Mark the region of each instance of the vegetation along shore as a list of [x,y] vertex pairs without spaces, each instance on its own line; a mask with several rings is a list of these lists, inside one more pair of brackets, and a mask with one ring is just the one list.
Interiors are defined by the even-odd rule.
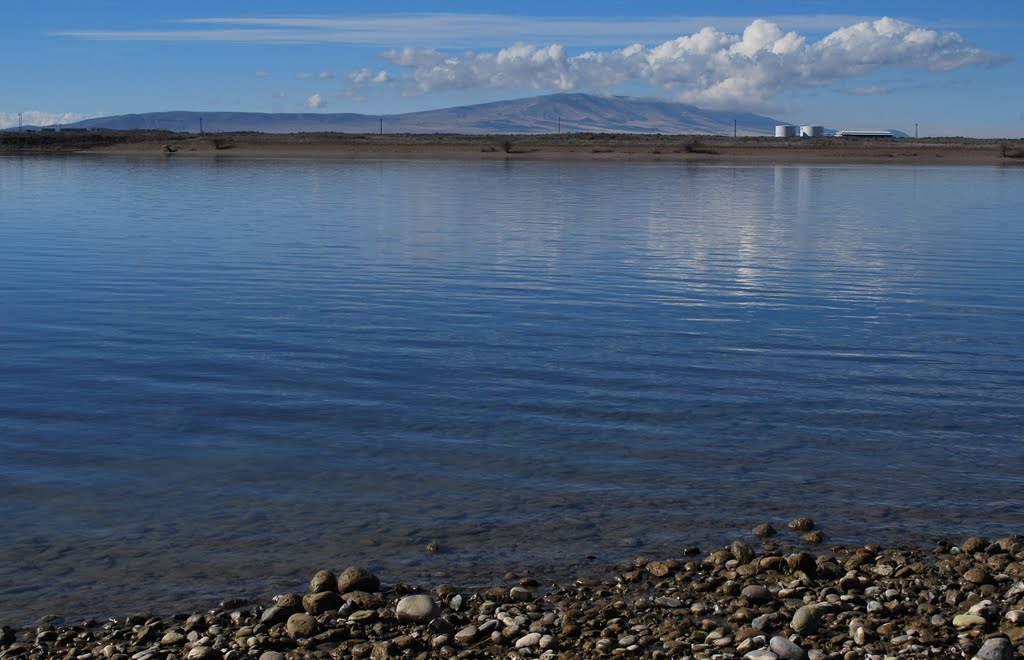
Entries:
[[522,159],[761,162],[968,164],[1024,164],[1024,140],[952,138],[793,138],[594,133],[506,135],[294,133],[290,134],[238,133],[202,134],[136,130],[68,130],[48,132],[0,132],[0,154],[77,153],[164,157],[214,156],[218,157],[347,158],[450,158],[491,160]]
[[928,548],[837,547],[821,550],[822,536],[810,519],[799,517],[778,531],[768,523],[755,528],[747,538],[710,551],[682,547],[677,558],[658,560],[639,557],[631,564],[552,585],[539,576],[510,574],[491,588],[389,584],[362,567],[316,571],[303,593],[284,593],[265,603],[230,597],[207,611],[172,615],[141,613],[68,625],[51,616],[28,626],[0,629],[0,659],[64,658],[120,660],[350,658],[546,658],[575,659],[613,657],[774,660],[841,660],[901,658],[978,658],[982,660],[1010,660],[1024,653],[1024,537],[941,541]]

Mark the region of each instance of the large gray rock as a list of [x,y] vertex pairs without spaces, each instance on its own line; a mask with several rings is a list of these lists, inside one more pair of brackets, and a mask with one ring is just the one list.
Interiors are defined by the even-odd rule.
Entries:
[[378,578],[366,569],[354,566],[346,568],[338,577],[337,582],[337,591],[343,594],[352,591],[356,591],[375,592],[379,590],[380,582]]
[[771,638],[769,645],[770,649],[782,660],[807,660],[807,654],[802,648],[783,636],[776,636]]
[[987,639],[982,647],[974,657],[973,660],[1014,660],[1014,649],[1009,639],[1003,637]]
[[400,621],[418,623],[428,623],[441,614],[441,611],[438,605],[431,596],[424,594],[416,594],[403,597],[396,606],[396,616]]

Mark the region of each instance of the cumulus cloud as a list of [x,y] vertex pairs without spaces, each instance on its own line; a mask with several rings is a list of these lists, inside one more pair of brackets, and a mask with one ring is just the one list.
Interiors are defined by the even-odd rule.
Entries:
[[255,77],[259,78],[260,79],[266,79],[272,76],[271,75],[270,73],[266,71],[260,70],[255,73]]
[[21,126],[45,126],[69,124],[82,120],[102,116],[97,114],[63,113],[53,113],[35,110],[20,112],[0,112],[0,128],[8,128]]
[[[955,32],[937,32],[888,17],[838,28],[817,41],[781,29],[776,23],[762,19],[753,20],[740,34],[730,34],[710,27],[651,46],[636,44],[613,50],[590,50],[572,55],[560,43],[541,46],[518,43],[493,52],[469,51],[453,54],[437,50],[407,47],[385,51],[381,56],[400,72],[396,75],[384,70],[384,80],[403,82],[407,95],[470,89],[606,90],[628,83],[642,82],[673,93],[679,100],[709,106],[758,105],[790,89],[829,85],[863,76],[885,68],[904,68],[946,72],[968,66],[1002,63],[1008,56],[979,49]],[[377,83],[364,68],[348,74],[355,86]]]
[[327,100],[318,93],[315,93],[307,98],[307,106],[311,109],[318,109],[323,108],[327,106]]

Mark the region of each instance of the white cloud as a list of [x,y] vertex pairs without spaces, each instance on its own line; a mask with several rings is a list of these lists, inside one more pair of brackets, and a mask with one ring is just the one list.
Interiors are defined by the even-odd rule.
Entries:
[[266,71],[260,70],[255,73],[255,77],[259,78],[260,79],[266,79],[272,76],[271,75],[270,73]]
[[327,100],[318,93],[315,93],[307,98],[307,106],[311,109],[318,109],[323,108],[327,106]]
[[325,70],[319,72],[316,77],[317,79],[322,80],[331,79],[335,77],[334,73]]
[[[793,31],[787,32],[771,21],[756,18],[739,34],[726,33],[710,27],[648,47],[639,43],[612,50],[590,50],[572,56],[561,43],[540,46],[518,43],[493,52],[473,51],[451,54],[434,49],[401,48],[386,51],[382,56],[403,73],[388,77],[404,83],[407,95],[469,89],[606,90],[628,83],[642,82],[673,93],[680,100],[707,106],[757,106],[786,90],[834,84],[887,68],[905,68],[944,72],[972,65],[998,64],[1009,57],[982,50],[954,32],[940,32],[919,28],[899,20],[884,18],[841,27],[815,42]],[[358,85],[370,84],[361,69],[348,75]]]
[[98,114],[64,113],[53,113],[35,110],[20,112],[0,112],[0,128],[6,128],[22,126],[44,126],[70,124],[82,120],[102,116]]
[[[399,43],[436,48],[481,48],[499,47],[512,41],[541,42],[556,40],[563,45],[585,47],[608,46],[635,41],[656,42],[687,31],[699,31],[703,26],[714,25],[723,30],[742,31],[755,17],[737,16],[670,16],[637,18],[619,17],[590,19],[578,16],[544,17],[481,13],[401,13],[357,16],[229,17],[198,18],[179,21],[174,29],[156,30],[105,30],[60,32],[56,35],[92,40],[159,41],[209,41],[290,45],[310,43],[342,43],[389,47]],[[821,33],[864,20],[868,17],[842,14],[767,16],[790,29]]]

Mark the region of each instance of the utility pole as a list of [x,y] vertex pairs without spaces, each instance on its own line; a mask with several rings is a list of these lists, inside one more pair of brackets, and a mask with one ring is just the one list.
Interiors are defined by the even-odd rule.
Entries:
[[381,135],[383,135],[383,117],[380,117],[379,120],[380,124],[379,133]]
[[919,123],[915,122],[915,139],[919,138],[918,137],[918,124]]
[[22,117],[23,113],[19,111],[18,115],[19,119],[19,132],[22,131],[23,127]]
[[201,116],[199,117],[200,131],[200,135],[204,134],[203,127],[203,117]]
[[734,138],[736,138],[738,134],[738,122],[735,118],[734,121]]
[[561,132],[560,128],[561,122],[561,116],[559,116],[558,119],[558,134],[562,133]]

